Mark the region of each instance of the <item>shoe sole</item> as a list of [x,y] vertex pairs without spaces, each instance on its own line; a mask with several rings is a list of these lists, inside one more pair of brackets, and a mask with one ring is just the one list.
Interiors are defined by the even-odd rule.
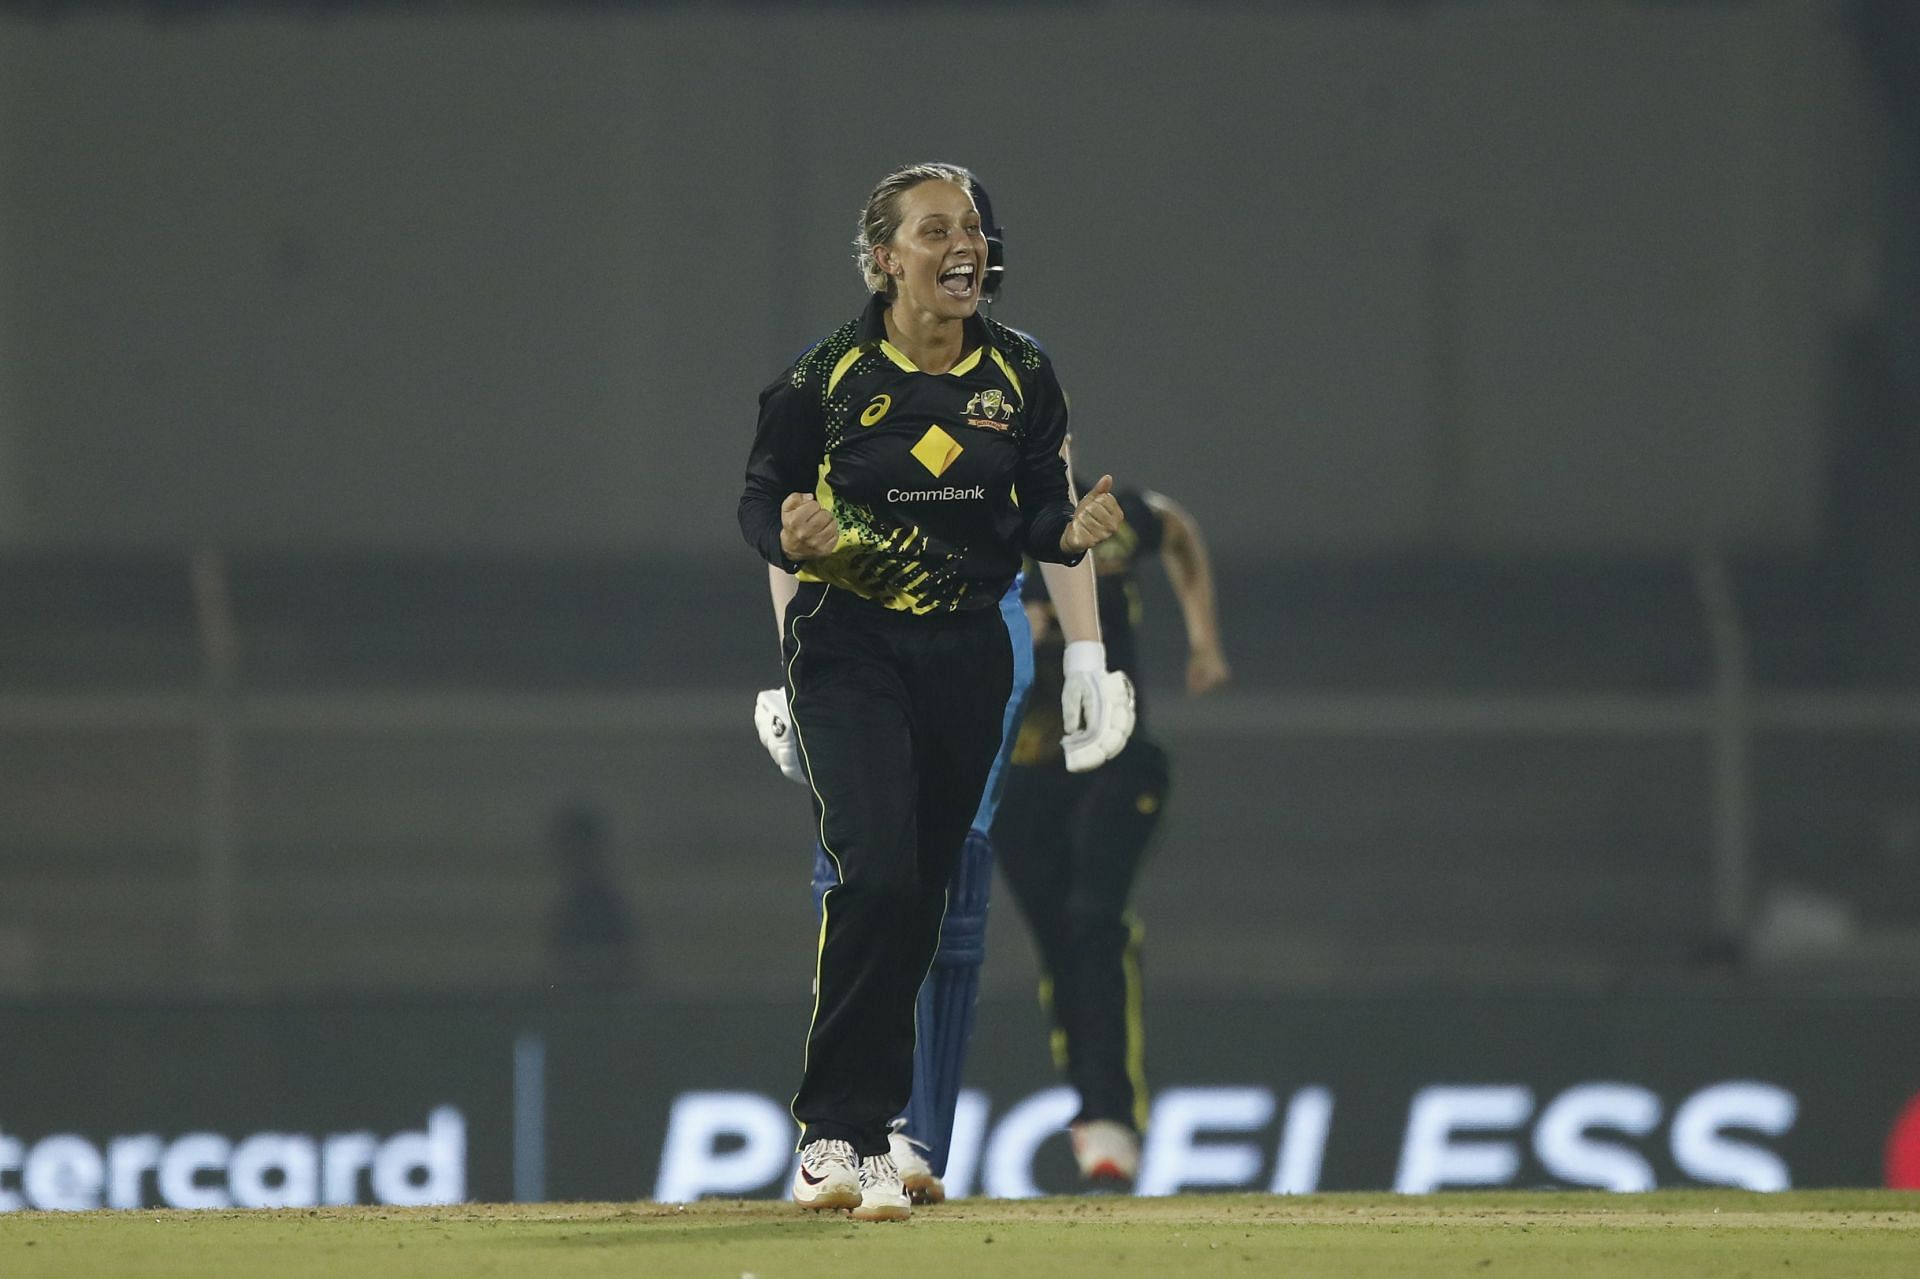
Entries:
[[910,1218],[910,1206],[906,1204],[869,1207],[863,1205],[852,1210],[851,1217],[856,1220],[872,1222],[882,1222],[905,1221]]
[[916,1177],[903,1180],[903,1187],[912,1203],[918,1205],[939,1204],[944,1202],[946,1198],[943,1184],[939,1179],[929,1175],[925,1177]]
[[827,1192],[811,1200],[802,1200],[797,1197],[792,1200],[796,1206],[806,1211],[838,1210],[853,1209],[859,1206],[862,1198],[859,1190],[840,1192]]

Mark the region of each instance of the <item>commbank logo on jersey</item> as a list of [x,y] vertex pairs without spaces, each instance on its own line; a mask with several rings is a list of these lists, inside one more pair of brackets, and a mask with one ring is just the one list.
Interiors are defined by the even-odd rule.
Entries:
[[930,426],[909,452],[936,477],[942,475],[963,452],[963,447],[938,425]]
[[999,389],[990,389],[973,395],[963,414],[969,424],[980,428],[1001,431],[1008,431],[1015,411],[1013,403]]

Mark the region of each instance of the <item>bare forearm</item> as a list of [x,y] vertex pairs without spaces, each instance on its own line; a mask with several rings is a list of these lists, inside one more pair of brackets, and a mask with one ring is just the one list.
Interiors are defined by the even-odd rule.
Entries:
[[784,646],[784,615],[788,605],[797,593],[797,581],[794,576],[771,564],[768,568],[769,586],[777,636],[780,644]]
[[1187,689],[1197,696],[1222,687],[1231,681],[1232,673],[1222,648],[1212,568],[1197,522],[1175,503],[1159,494],[1148,494],[1148,501],[1162,522],[1161,558],[1181,609],[1188,640]]
[[1096,585],[1092,556],[1071,567],[1043,562],[1039,567],[1065,642],[1102,640],[1098,611]]
[[1210,563],[1203,548],[1184,542],[1163,547],[1163,561],[1183,616],[1189,647],[1195,649],[1219,647],[1220,637],[1215,589]]
[[1161,558],[1182,612],[1190,648],[1217,647],[1219,643],[1217,607],[1211,563],[1198,524],[1182,506],[1159,493],[1149,493],[1146,500],[1163,523]]

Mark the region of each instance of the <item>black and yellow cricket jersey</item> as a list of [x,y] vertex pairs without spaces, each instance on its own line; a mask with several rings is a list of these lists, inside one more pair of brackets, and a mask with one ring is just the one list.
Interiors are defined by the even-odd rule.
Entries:
[[[885,337],[885,297],[876,294],[862,314],[807,351],[788,372],[764,391],[738,517],[746,538],[766,559],[810,582],[826,582],[893,609],[920,614],[991,608],[1008,587],[1027,555],[1052,562],[1075,563],[1058,545],[1073,513],[1067,474],[1059,452],[1067,427],[1067,405],[1049,359],[1030,338],[982,316],[968,320],[970,352],[946,374],[923,373]],[[793,492],[810,492],[839,521],[839,543],[831,553],[800,565],[786,558],[780,545],[781,504]]]

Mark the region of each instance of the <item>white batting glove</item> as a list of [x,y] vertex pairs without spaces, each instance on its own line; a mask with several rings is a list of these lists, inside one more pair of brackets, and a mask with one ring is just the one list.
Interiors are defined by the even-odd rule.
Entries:
[[807,777],[799,755],[797,733],[792,722],[784,688],[762,690],[756,697],[754,721],[760,740],[777,766],[788,779],[805,785]]
[[1135,722],[1134,688],[1125,672],[1107,670],[1104,644],[1097,641],[1073,641],[1066,646],[1062,698],[1063,723],[1066,731],[1062,743],[1067,770],[1076,773],[1091,771],[1115,757],[1126,746]]

